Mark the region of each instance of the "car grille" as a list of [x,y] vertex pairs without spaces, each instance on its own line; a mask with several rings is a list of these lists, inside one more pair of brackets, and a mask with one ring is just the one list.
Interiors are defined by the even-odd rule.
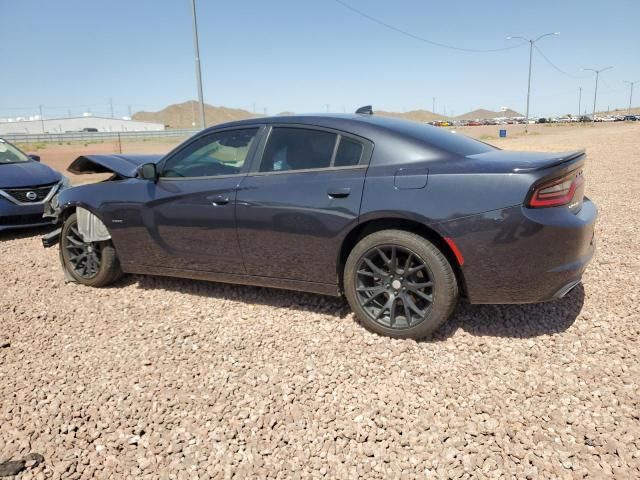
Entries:
[[43,218],[41,214],[33,214],[31,215],[22,215],[4,216],[0,217],[0,225],[16,226],[17,225],[27,225],[43,223],[51,223],[51,220]]
[[3,191],[17,201],[23,203],[33,203],[42,202],[48,195],[56,184],[52,184],[43,186],[9,189],[4,189]]

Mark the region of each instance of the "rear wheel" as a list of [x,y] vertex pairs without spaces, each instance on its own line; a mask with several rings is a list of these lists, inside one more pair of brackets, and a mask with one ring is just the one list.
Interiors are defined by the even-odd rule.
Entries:
[[105,286],[116,281],[122,274],[117,256],[111,241],[85,242],[78,229],[77,218],[75,213],[67,218],[62,228],[60,244],[60,255],[63,266],[69,275],[77,282],[88,286],[97,287]]
[[366,328],[378,333],[398,338],[410,338],[419,339],[430,335],[448,319],[457,303],[458,289],[455,275],[448,261],[434,245],[419,235],[399,230],[383,230],[364,237],[352,250],[346,262],[344,273],[344,290],[349,303]]

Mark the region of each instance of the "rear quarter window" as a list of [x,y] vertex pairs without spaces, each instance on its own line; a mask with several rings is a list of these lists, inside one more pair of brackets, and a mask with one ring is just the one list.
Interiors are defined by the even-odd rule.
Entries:
[[343,137],[341,137],[334,163],[335,168],[336,167],[354,166],[359,164],[363,153],[363,145],[359,142]]

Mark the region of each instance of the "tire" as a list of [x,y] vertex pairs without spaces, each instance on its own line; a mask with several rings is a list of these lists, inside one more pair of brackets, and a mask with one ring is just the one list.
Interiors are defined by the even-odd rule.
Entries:
[[[115,282],[123,275],[116,252],[111,240],[86,243],[80,239],[81,247],[78,245],[77,226],[77,215],[74,213],[65,220],[62,228],[60,240],[60,258],[66,274],[72,279],[78,283],[92,287],[103,287]],[[86,276],[81,273],[82,268],[75,267],[72,258],[83,250],[88,248],[92,252],[99,256],[99,267],[88,269]],[[69,240],[69,236],[75,237],[75,240]]]
[[350,253],[345,265],[343,279],[345,295],[352,309],[365,327],[376,333],[396,338],[410,338],[418,340],[429,336],[448,320],[458,301],[458,285],[453,269],[440,250],[424,238],[411,232],[399,230],[383,230],[371,234],[361,239]]

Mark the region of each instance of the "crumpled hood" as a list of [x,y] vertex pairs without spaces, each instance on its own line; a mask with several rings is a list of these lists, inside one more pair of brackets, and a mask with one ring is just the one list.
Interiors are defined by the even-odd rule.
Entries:
[[68,167],[68,171],[75,174],[106,173],[112,172],[125,177],[135,177],[137,169],[140,165],[147,163],[158,163],[163,157],[163,155],[144,154],[111,154],[109,155],[84,155],[79,157]]
[[40,163],[35,161],[29,161],[20,163],[0,164],[0,189],[7,188],[29,187],[50,184],[58,182],[61,178],[61,174],[46,165]]

